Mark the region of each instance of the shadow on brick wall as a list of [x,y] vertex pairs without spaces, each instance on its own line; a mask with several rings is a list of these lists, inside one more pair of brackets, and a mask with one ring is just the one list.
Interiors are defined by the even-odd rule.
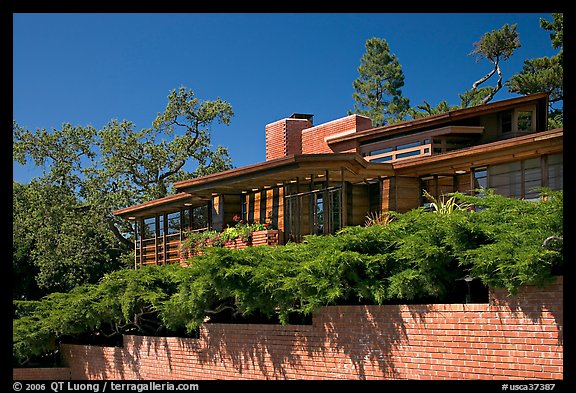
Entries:
[[489,302],[491,306],[502,307],[520,320],[525,317],[535,324],[540,324],[544,326],[554,326],[557,333],[557,345],[563,345],[563,296],[559,295],[563,293],[563,276],[557,276],[554,283],[541,287],[532,285],[521,287],[515,295],[511,296],[507,290],[503,289],[491,289]]

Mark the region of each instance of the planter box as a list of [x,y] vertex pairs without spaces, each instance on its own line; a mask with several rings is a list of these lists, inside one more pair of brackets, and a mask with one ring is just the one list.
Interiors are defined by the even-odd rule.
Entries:
[[281,231],[279,230],[264,230],[260,231],[256,231],[252,233],[252,246],[262,245],[266,245],[270,246],[277,245],[281,244],[281,235],[280,237]]
[[[281,234],[281,230],[263,230],[253,232],[251,241],[246,242],[239,238],[223,246],[226,248],[233,249],[243,249],[247,247],[264,245],[271,246],[282,244]],[[180,265],[184,266],[188,266],[187,260],[197,255],[202,255],[202,250],[195,250],[197,251],[184,253],[179,251],[179,257]]]
[[251,241],[246,242],[241,239],[238,238],[231,242],[224,245],[225,248],[234,249],[243,249],[252,245]]

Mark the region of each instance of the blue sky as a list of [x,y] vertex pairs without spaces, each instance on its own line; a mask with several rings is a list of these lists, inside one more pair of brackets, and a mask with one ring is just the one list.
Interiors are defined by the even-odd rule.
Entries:
[[[14,13],[13,18],[13,119],[26,128],[60,128],[65,121],[80,126],[91,125],[99,129],[113,119],[133,121],[138,129],[149,127],[158,113],[164,110],[169,92],[182,86],[194,91],[197,97],[204,100],[222,99],[230,103],[235,114],[230,125],[213,125],[212,144],[227,146],[235,168],[265,160],[265,125],[288,116],[295,112],[313,114],[316,125],[345,116],[354,105],[352,83],[358,76],[357,68],[364,53],[366,40],[375,37],[384,38],[401,64],[405,78],[403,93],[414,107],[425,100],[434,105],[445,99],[450,104],[459,104],[458,95],[491,70],[491,64],[485,59],[478,62],[469,54],[484,33],[517,23],[521,46],[501,67],[505,81],[520,70],[525,59],[555,55],[548,33],[539,26],[540,17],[552,21],[551,13],[216,13],[117,13]],[[25,183],[43,172],[32,166],[21,166],[13,162],[13,180]],[[504,87],[493,101],[516,97]],[[494,85],[494,78],[487,82]]]

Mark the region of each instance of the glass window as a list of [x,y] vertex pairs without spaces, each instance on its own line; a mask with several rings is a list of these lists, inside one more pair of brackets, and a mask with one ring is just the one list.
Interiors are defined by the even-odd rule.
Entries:
[[183,213],[182,218],[182,228],[185,230],[189,230],[191,226],[190,210],[189,208],[185,208],[182,212]]
[[341,194],[340,190],[330,192],[332,205],[331,208],[331,233],[333,233],[341,228]]
[[416,142],[407,143],[405,144],[396,146],[396,150],[402,150],[415,147],[420,146],[420,141],[416,141]]
[[474,179],[474,183],[473,188],[476,189],[487,188],[487,170],[486,166],[481,168],[475,168],[473,171]]
[[420,151],[418,150],[414,150],[416,151],[413,151],[402,153],[397,154],[396,157],[397,159],[402,158],[418,155],[420,154]]
[[378,155],[391,152],[393,151],[393,148],[389,147],[387,148],[385,148],[368,152],[367,155],[372,156]]
[[143,232],[143,239],[152,238],[155,236],[156,228],[156,217],[151,217],[144,219]]
[[195,230],[196,229],[204,229],[209,227],[208,205],[203,205],[201,206],[193,207],[191,210],[191,229]]
[[508,132],[512,131],[512,111],[507,111],[502,113],[501,114],[501,131],[504,132]]
[[478,168],[474,171],[475,185],[475,189],[488,184],[488,188],[492,188],[496,194],[502,195],[515,198],[521,198],[529,200],[535,200],[539,198],[540,194],[540,188],[546,184],[551,190],[562,190],[563,172],[562,154],[548,156],[548,171],[546,174],[542,165],[544,158],[540,157],[509,163],[491,166],[486,171],[486,168]]
[[533,121],[532,120],[533,116],[531,111],[521,111],[519,112],[518,113],[518,131],[532,131],[532,125]]
[[542,175],[541,162],[542,160],[539,156],[538,158],[526,160],[524,162],[524,190],[525,194],[523,198],[530,199],[538,198],[539,194],[538,188],[542,186]]
[[181,232],[180,231],[181,225],[181,220],[180,213],[179,211],[177,212],[169,213],[167,216],[168,223],[167,228],[167,233],[168,235]]
[[392,160],[392,156],[386,156],[384,157],[380,157],[375,159],[369,160],[372,162],[383,162],[390,161]]
[[164,221],[164,217],[163,215],[157,217],[158,223],[158,227],[159,233],[158,231],[158,236],[163,236],[164,234],[165,223]]
[[563,155],[561,154],[548,155],[548,187],[553,190],[559,190],[563,189]]
[[241,219],[247,221],[248,221],[248,209],[247,211],[248,205],[247,198],[249,198],[245,195],[242,196],[241,205]]
[[315,194],[316,200],[315,209],[314,226],[314,230],[315,234],[324,234],[324,199],[322,194]]
[[522,198],[522,184],[521,161],[491,166],[489,169],[489,188],[492,188],[496,194],[518,198]]

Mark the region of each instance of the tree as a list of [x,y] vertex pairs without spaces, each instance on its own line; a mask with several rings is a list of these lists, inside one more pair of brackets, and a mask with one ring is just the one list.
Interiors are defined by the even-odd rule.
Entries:
[[469,55],[476,55],[478,60],[485,58],[493,64],[493,68],[490,72],[480,79],[473,83],[471,91],[476,92],[479,85],[485,82],[496,73],[498,74],[498,80],[496,86],[488,91],[488,93],[482,99],[481,104],[488,103],[502,87],[502,75],[500,67],[500,60],[506,60],[513,55],[514,50],[521,46],[515,24],[511,26],[505,24],[501,29],[492,31],[484,34],[479,41],[474,43],[475,48]]
[[[473,83],[472,88],[459,95],[460,101],[460,105],[450,105],[444,100],[439,103],[436,107],[432,107],[426,100],[422,104],[410,109],[408,112],[413,119],[447,112],[449,111],[478,105],[488,103],[502,87],[502,75],[499,64],[501,60],[506,60],[511,56],[514,50],[520,46],[518,35],[516,32],[516,24],[510,27],[506,24],[500,30],[496,30],[484,34],[481,39],[473,44],[477,48],[469,54],[476,54],[479,60],[485,57],[495,66],[490,72],[480,79]],[[484,86],[486,87],[478,87],[492,77],[496,72],[499,76],[496,87]]]
[[13,183],[13,272],[14,276],[13,299],[37,299],[51,292],[64,292],[84,283],[95,283],[105,274],[125,266],[116,240],[96,211],[85,208],[69,188],[42,182],[34,179],[28,184]]
[[563,14],[554,13],[552,23],[540,18],[540,26],[546,30],[551,31],[550,36],[552,43],[552,47],[560,50],[557,54],[551,57],[544,57],[525,60],[522,70],[517,74],[513,75],[507,83],[509,91],[524,95],[542,92],[549,92],[549,98],[550,109],[549,118],[549,128],[562,127],[563,121],[563,110],[553,106],[557,103],[563,101]]
[[450,106],[446,100],[441,101],[436,107],[432,107],[428,102],[424,100],[422,104],[410,109],[408,112],[410,116],[414,119],[420,118],[443,113],[453,110],[458,109],[458,106]]
[[401,88],[404,84],[404,77],[401,66],[396,56],[390,52],[389,46],[385,39],[371,38],[365,42],[366,52],[362,57],[358,71],[360,75],[353,83],[354,90],[353,97],[355,101],[354,110],[349,112],[367,116],[371,118],[374,126],[379,126],[404,119],[409,107],[409,100],[402,96]]
[[[54,208],[55,225],[50,225],[40,236],[63,236],[78,231],[84,240],[70,241],[67,254],[62,250],[62,254],[71,266],[86,264],[83,260],[71,261],[75,257],[81,258],[83,250],[91,248],[99,249],[100,236],[104,236],[100,228],[107,228],[115,237],[116,244],[110,247],[130,252],[133,246],[132,241],[124,236],[133,232],[129,222],[114,217],[111,212],[119,208],[166,196],[170,191],[172,182],[194,176],[184,168],[187,163],[196,164],[195,174],[232,168],[227,150],[223,147],[212,148],[209,130],[213,122],[229,124],[233,113],[231,105],[219,98],[213,101],[202,101],[196,98],[193,92],[182,87],[170,92],[165,110],[158,114],[151,127],[137,131],[133,122],[112,120],[99,131],[90,126],[82,127],[64,123],[61,129],[28,131],[13,121],[13,145],[14,159],[22,165],[30,161],[46,168],[42,178],[31,187],[41,189],[48,195],[48,199],[36,198],[35,202],[39,208]],[[53,258],[57,255],[50,247],[42,247],[36,242],[34,252],[36,263]],[[92,239],[89,230],[95,230],[99,235]],[[38,227],[28,226],[36,231]]]

